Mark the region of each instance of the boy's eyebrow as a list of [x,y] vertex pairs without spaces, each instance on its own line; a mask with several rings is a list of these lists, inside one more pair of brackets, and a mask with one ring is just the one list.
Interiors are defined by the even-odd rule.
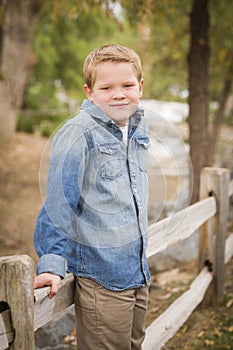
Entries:
[[[101,86],[111,85],[115,83],[112,81],[108,81],[110,82],[106,82],[98,83],[98,86],[103,87]],[[122,82],[123,86],[125,84],[135,84],[135,81],[133,80],[127,80]]]
[[102,82],[104,83],[99,83],[97,84],[99,87],[108,86],[112,84],[112,82]]
[[128,80],[123,83],[125,84],[130,84],[128,83],[135,84],[135,81],[133,80]]

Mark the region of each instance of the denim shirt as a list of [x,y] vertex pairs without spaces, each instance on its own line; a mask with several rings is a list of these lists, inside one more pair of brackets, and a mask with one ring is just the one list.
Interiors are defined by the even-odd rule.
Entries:
[[129,134],[128,147],[122,140],[123,135],[119,127],[101,110],[88,100],[84,100],[80,113],[66,122],[54,137],[49,169],[46,199],[38,216],[35,229],[34,241],[36,250],[40,258],[37,267],[37,274],[48,272],[65,277],[66,269],[75,275],[92,279],[106,288],[115,291],[138,287],[148,284],[150,279],[146,255],[148,226],[147,219],[148,177],[147,173],[148,161],[149,135],[148,127],[142,111],[139,107],[129,120]]

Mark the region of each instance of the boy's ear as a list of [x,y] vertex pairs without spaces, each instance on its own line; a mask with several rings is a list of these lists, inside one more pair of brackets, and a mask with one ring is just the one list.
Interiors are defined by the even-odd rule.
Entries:
[[84,84],[84,90],[86,95],[89,101],[90,99],[91,103],[93,99],[92,96],[92,91],[88,86],[87,84]]
[[142,78],[139,84],[140,97],[142,97],[144,84],[144,80]]

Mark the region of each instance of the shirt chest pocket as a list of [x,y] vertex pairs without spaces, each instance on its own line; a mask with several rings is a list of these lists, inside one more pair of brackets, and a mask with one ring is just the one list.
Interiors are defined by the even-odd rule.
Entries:
[[100,174],[101,178],[109,179],[112,180],[116,179],[122,175],[123,173],[123,163],[121,158],[120,157],[120,145],[117,143],[111,142],[110,142],[102,144],[97,144],[100,158]]

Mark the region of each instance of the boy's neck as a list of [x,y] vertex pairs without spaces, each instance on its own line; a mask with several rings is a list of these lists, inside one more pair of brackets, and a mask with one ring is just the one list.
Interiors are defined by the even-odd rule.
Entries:
[[126,126],[126,122],[116,122],[116,126],[117,125],[120,127],[125,127]]

